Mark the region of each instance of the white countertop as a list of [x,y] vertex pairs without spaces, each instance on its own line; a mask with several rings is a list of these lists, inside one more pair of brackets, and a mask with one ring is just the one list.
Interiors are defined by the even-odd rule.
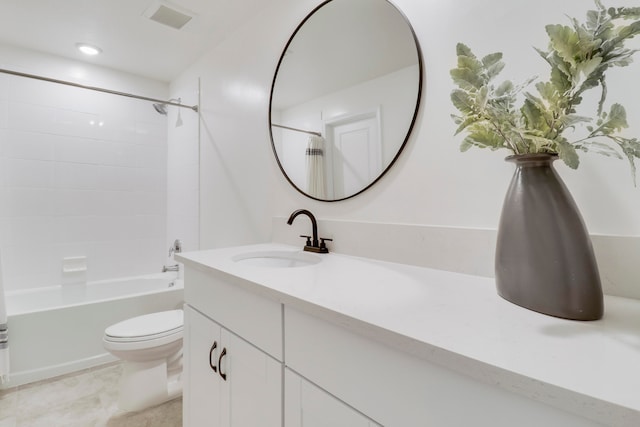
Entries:
[[177,254],[176,259],[188,266],[207,271],[219,271],[241,278],[244,287],[339,324],[355,332],[392,345],[414,355],[516,393],[610,425],[623,426],[640,426],[640,301],[605,295],[605,314],[603,320],[588,322],[564,320],[537,313],[517,306],[497,296],[493,279],[335,254],[317,254],[323,261],[314,265],[290,268],[251,267],[233,261],[232,257],[248,252],[278,250],[301,252],[299,248],[274,243]]

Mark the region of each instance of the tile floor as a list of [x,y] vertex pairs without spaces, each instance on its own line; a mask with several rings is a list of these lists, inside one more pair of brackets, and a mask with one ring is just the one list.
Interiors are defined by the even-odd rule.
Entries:
[[182,427],[182,399],[178,398],[171,401],[146,410],[134,413],[122,413],[117,406],[117,386],[122,366],[118,363],[85,370],[53,379],[0,391],[0,427]]

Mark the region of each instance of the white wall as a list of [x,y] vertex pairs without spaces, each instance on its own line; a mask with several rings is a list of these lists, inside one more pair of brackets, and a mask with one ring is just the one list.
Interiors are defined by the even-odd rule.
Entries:
[[[94,280],[160,271],[165,258],[167,125],[166,118],[156,113],[149,102],[0,73],[0,240],[6,289],[11,290],[60,284],[63,257],[84,256],[88,258],[87,280]],[[1,46],[0,65],[4,68],[89,85],[165,99],[168,92],[167,84],[34,52]]]
[[[422,47],[425,67],[423,100],[414,131],[405,150],[390,172],[371,189],[353,199],[336,203],[322,203],[305,197],[294,190],[282,176],[271,153],[268,129],[268,98],[274,71],[282,49],[299,21],[318,4],[318,0],[276,0],[259,19],[248,22],[189,69],[183,78],[203,78],[202,218],[202,248],[265,240],[271,225],[262,223],[265,217],[287,217],[295,208],[309,208],[320,219],[389,224],[407,224],[493,230],[497,227],[503,198],[514,167],[502,160],[509,153],[475,150],[459,153],[460,137],[454,137],[455,126],[449,115],[455,112],[448,97],[453,87],[448,71],[456,64],[455,45],[461,40],[480,55],[503,50],[507,66],[502,75],[517,82],[537,74],[546,78],[547,70],[544,62],[533,49],[533,45],[545,49],[547,41],[544,26],[549,23],[567,23],[566,14],[581,18],[594,3],[583,0],[552,1],[460,0],[447,2],[432,0],[394,0],[412,24]],[[576,172],[560,164],[556,165],[581,209],[587,226],[592,234],[640,236],[640,189],[634,187],[626,162],[591,154],[581,155],[582,164]],[[609,103],[619,102],[626,107],[632,135],[640,135],[640,89],[637,79],[640,68],[640,55],[634,65],[608,73]],[[623,0],[615,5],[637,6],[633,0]]]
[[[269,206],[269,185],[276,166],[269,141],[267,126],[268,120],[267,106],[273,70],[277,61],[273,49],[280,49],[279,45],[262,39],[246,29],[252,26],[250,22],[205,55],[171,84],[171,97],[179,96],[185,87],[200,79],[200,138],[199,151],[200,165],[199,178],[200,198],[198,208],[200,221],[199,248],[203,249],[236,245],[269,240],[271,231],[271,210]],[[186,245],[185,251],[198,249],[195,245]],[[184,186],[195,186],[193,179]],[[268,8],[268,14],[272,13],[273,8]],[[189,152],[195,147],[189,145]]]
[[[199,249],[199,114],[189,109],[169,106],[168,111],[167,201],[167,222],[166,249],[170,247],[176,239],[181,240],[183,251]],[[170,98],[180,99],[182,104],[191,106],[199,104],[199,79],[185,79],[173,83],[170,88],[171,93]],[[177,126],[179,116],[182,122],[182,126]],[[173,260],[167,260],[167,264],[172,264]]]
[[[532,75],[546,76],[546,65],[531,46],[547,47],[544,27],[547,23],[566,22],[565,13],[581,17],[592,3],[581,0],[558,2],[459,1],[450,2],[399,0],[395,2],[413,24],[422,48],[426,71],[423,104],[411,139],[406,150],[390,173],[373,188],[356,198],[335,205],[309,200],[290,190],[279,176],[274,176],[274,214],[285,215],[297,206],[306,205],[320,217],[379,222],[393,222],[461,227],[496,228],[498,222],[502,201],[514,167],[501,160],[509,153],[474,150],[464,153],[459,152],[460,137],[454,137],[455,126],[448,115],[455,112],[449,100],[449,94],[453,87],[448,71],[455,65],[455,46],[458,41],[464,41],[480,55],[499,50],[504,52],[507,66],[502,74],[519,82]],[[581,157],[582,166],[575,172],[558,163],[558,168],[581,208],[588,228],[594,234],[640,235],[640,203],[639,190],[634,187],[626,162],[590,154]],[[639,91],[636,77],[640,69],[640,56],[632,66],[612,72],[609,80],[609,102],[617,101],[626,106],[633,134],[640,135],[640,103],[637,96]],[[619,4],[635,5],[631,0]]]

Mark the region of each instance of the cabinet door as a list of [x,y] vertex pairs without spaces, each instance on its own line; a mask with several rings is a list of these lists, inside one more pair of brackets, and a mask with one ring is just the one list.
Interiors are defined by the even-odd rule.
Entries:
[[281,427],[282,421],[282,364],[257,348],[223,328],[222,333],[223,350],[226,354],[221,358],[220,369],[227,379],[223,381],[226,393],[222,395],[222,425],[234,427]]
[[305,380],[290,370],[285,369],[285,427],[380,427],[379,425],[344,403],[313,384]]
[[185,305],[184,352],[184,368],[183,379],[184,383],[183,404],[184,423],[185,427],[222,427],[220,405],[223,389],[221,380],[217,372],[217,362],[222,348],[221,335],[221,328],[216,324],[187,305]]

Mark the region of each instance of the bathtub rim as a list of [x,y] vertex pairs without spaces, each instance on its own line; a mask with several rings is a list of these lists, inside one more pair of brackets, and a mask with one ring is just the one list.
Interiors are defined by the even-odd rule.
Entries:
[[[5,299],[7,302],[7,315],[8,319],[15,316],[19,316],[48,311],[59,310],[84,305],[116,300],[178,289],[184,289],[184,280],[179,278],[177,272],[163,272],[149,274],[110,279],[103,279],[96,281],[91,281],[84,284],[75,284],[44,286],[40,287],[8,291],[5,292]],[[8,302],[11,296],[23,296],[31,294],[37,294],[46,291],[62,291],[66,288],[96,286],[108,286],[109,283],[118,283],[136,280],[143,280],[145,279],[166,279],[168,283],[173,283],[173,286],[167,286],[166,288],[149,290],[141,292],[135,292],[119,294],[109,298],[91,300],[31,309],[25,309],[17,311]]]

